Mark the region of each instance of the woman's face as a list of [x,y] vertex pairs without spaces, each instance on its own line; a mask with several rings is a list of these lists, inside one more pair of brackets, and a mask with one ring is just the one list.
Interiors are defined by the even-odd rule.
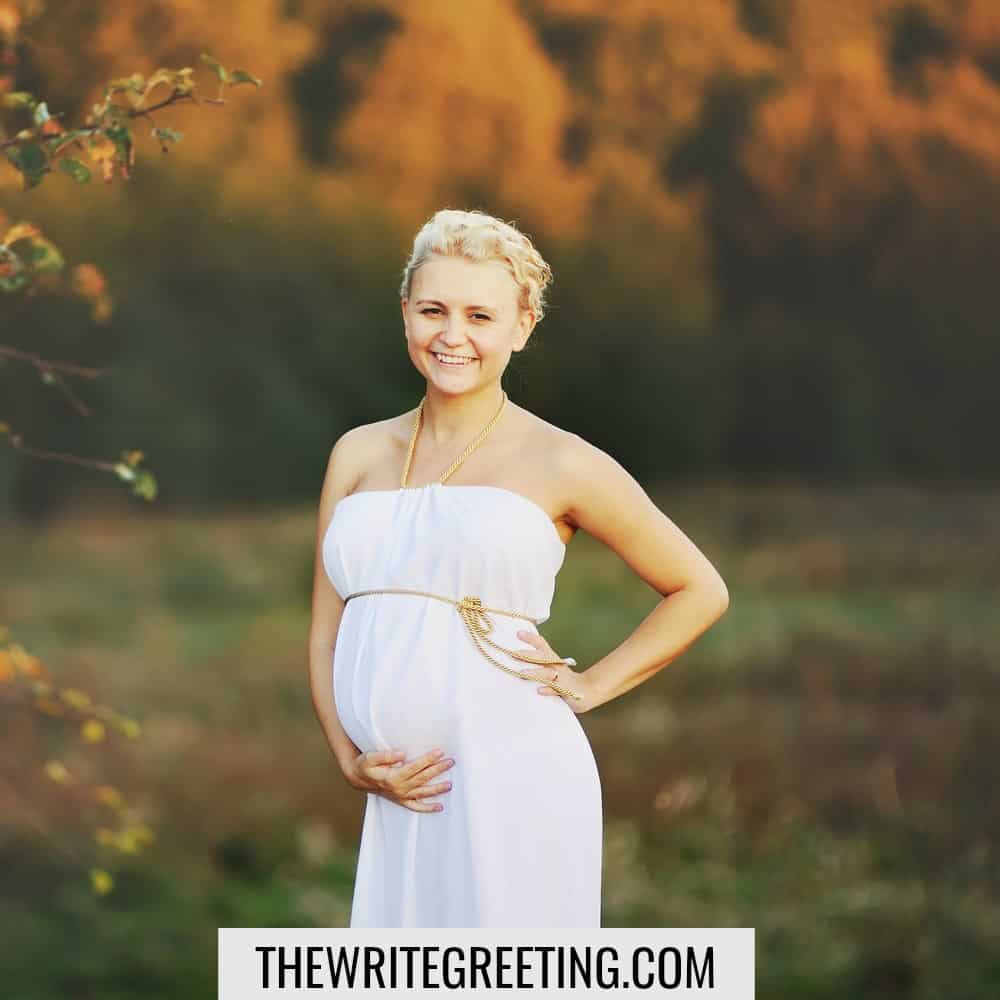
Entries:
[[499,379],[506,367],[512,352],[523,348],[534,326],[534,314],[519,309],[517,284],[504,264],[495,261],[475,262],[459,257],[432,256],[413,274],[409,299],[402,300],[402,311],[409,354],[416,368],[432,385],[445,394],[461,394]]

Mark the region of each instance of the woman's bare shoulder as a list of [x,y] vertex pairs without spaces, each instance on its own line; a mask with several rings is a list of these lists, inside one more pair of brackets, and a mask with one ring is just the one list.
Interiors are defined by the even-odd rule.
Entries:
[[403,434],[406,420],[411,414],[402,414],[397,416],[357,425],[344,432],[335,444],[335,448],[343,441],[348,449],[362,447],[366,449],[378,444],[388,444],[397,439]]
[[572,445],[571,439],[576,437],[574,433],[565,430],[525,408],[518,406],[517,408],[522,444],[525,450],[551,458],[554,453]]
[[341,479],[347,482],[348,491],[352,491],[369,469],[378,465],[381,460],[392,462],[392,457],[402,444],[405,448],[413,412],[354,426],[341,434],[332,447],[329,467],[338,467]]

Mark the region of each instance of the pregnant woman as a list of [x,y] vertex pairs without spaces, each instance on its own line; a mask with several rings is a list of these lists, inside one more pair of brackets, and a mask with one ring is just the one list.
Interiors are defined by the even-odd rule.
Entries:
[[[367,794],[350,923],[352,927],[600,927],[602,851],[602,789],[590,744],[577,717],[634,688],[679,655],[721,616],[728,604],[727,587],[708,560],[610,455],[509,401],[500,383],[512,353],[523,349],[542,312],[551,270],[527,237],[514,227],[483,213],[442,210],[419,231],[400,288],[404,334],[411,361],[427,384],[418,406],[405,414],[348,430],[332,449],[320,500],[310,638],[310,680],[314,706],[347,784]],[[624,642],[586,670],[556,653],[537,629],[547,618],[569,539],[581,528],[611,548],[664,599]]]

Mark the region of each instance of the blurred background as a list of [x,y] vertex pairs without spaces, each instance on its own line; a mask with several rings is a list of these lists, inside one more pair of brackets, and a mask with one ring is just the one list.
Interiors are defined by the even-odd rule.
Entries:
[[[212,995],[218,926],[346,926],[363,802],[341,779],[309,702],[306,649],[318,496],[331,444],[346,428],[412,408],[424,390],[401,339],[397,284],[416,230],[437,208],[479,208],[519,225],[554,268],[549,312],[504,378],[511,399],[612,453],[721,570],[732,601],[722,621],[656,678],[581,719],[598,757],[606,799],[605,926],[755,926],[760,995],[811,998],[988,998],[1000,990],[1000,807],[992,787],[1000,746],[998,473],[996,236],[1000,233],[1000,7],[992,0],[458,0],[61,1],[17,36],[17,84],[78,125],[110,78],[198,64],[200,51],[260,76],[263,87],[232,90],[225,106],[173,106],[156,121],[184,133],[166,156],[140,126],[134,178],[80,186],[60,175],[31,190],[0,160],[0,207],[12,221],[30,219],[74,261],[92,261],[106,274],[117,305],[109,323],[95,326],[81,303],[54,296],[0,298],[2,341],[42,355],[110,369],[78,390],[95,412],[84,420],[22,367],[0,366],[0,413],[40,447],[103,459],[141,448],[161,490],[149,505],[92,471],[0,450],[0,621],[61,679],[128,710],[144,728],[137,742],[93,747],[42,716],[10,715],[0,736],[0,916],[4,983],[17,998]],[[586,665],[620,644],[659,599],[615,555],[581,533],[570,546],[545,634],[555,648]],[[113,858],[116,891],[98,898],[86,883],[94,832],[39,769],[55,755],[138,802],[158,838],[148,851]]]

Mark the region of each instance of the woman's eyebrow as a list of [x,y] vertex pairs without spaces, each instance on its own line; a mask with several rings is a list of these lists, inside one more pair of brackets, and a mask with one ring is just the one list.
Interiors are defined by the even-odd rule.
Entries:
[[[416,306],[425,303],[442,306],[446,305],[439,300],[421,299],[416,301]],[[470,305],[466,309],[483,309],[491,311],[495,311],[492,306]]]

